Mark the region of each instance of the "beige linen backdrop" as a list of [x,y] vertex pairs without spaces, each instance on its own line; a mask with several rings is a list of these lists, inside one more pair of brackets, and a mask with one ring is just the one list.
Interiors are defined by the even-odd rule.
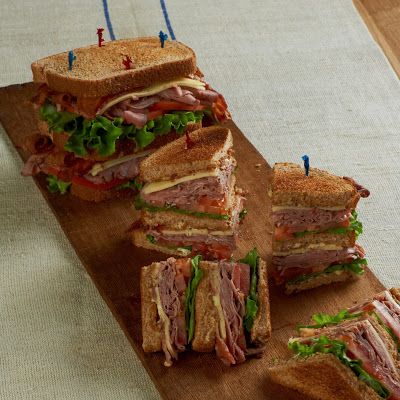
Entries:
[[[236,123],[271,164],[277,161],[300,161],[301,154],[308,153],[312,164],[340,174],[353,176],[371,190],[372,196],[361,204],[360,214],[366,232],[360,239],[367,251],[370,266],[386,286],[400,285],[398,266],[400,176],[399,171],[400,88],[397,78],[379,48],[373,41],[350,0],[253,0],[249,1],[167,0],[169,16],[177,38],[194,48],[198,56],[198,63],[210,83],[225,95]],[[0,140],[0,399],[157,399],[158,394],[109,311],[101,299],[32,180],[20,177],[21,161],[2,130]],[[65,1],[3,0],[0,4],[0,82],[2,86],[31,80],[30,63],[39,57],[96,42],[96,27],[105,27],[105,38],[109,38],[101,0]],[[167,31],[159,0],[109,0],[109,13],[116,38],[158,34],[159,30]]]

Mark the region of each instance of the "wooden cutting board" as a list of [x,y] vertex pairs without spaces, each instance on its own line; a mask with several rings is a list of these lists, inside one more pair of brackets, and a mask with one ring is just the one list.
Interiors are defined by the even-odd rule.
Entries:
[[386,56],[399,77],[400,77],[400,2],[397,0],[353,0],[354,4],[358,10],[371,33],[374,38],[382,48]]
[[[105,301],[120,325],[163,398],[168,399],[259,399],[282,400],[301,399],[298,394],[290,393],[272,384],[267,377],[266,368],[271,361],[288,355],[286,344],[289,337],[294,334],[294,327],[301,321],[307,321],[314,312],[327,312],[334,313],[383,289],[382,285],[369,270],[355,283],[333,285],[290,297],[285,296],[280,288],[272,287],[270,299],[273,333],[263,358],[250,360],[239,366],[227,368],[212,354],[183,353],[172,369],[163,367],[163,354],[145,354],[141,347],[139,274],[141,266],[167,258],[162,254],[136,248],[129,241],[126,232],[133,220],[132,201],[128,199],[97,204],[84,202],[68,195],[63,196],[49,193],[46,189],[45,179],[41,177],[35,180],[43,195],[55,214],[63,230]],[[271,168],[233,122],[228,122],[233,134],[237,160],[239,167],[237,172],[238,186],[248,191],[246,207],[250,210],[242,227],[237,255],[242,256],[255,245],[263,258],[270,260],[271,248],[270,202],[267,193]],[[29,101],[36,89],[32,83],[0,88],[0,120],[22,159],[26,159],[27,155],[21,147],[25,135],[36,133],[34,113]]]

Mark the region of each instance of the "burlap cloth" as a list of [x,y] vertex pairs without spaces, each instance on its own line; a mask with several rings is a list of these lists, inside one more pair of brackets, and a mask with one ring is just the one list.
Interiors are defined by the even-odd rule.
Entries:
[[[381,51],[371,38],[350,0],[328,0],[176,1],[168,0],[167,5],[170,19],[177,38],[196,49],[199,65],[210,82],[225,95],[236,123],[271,164],[276,161],[301,161],[301,155],[308,153],[312,165],[322,167],[339,174],[353,176],[371,190],[372,196],[361,204],[360,214],[366,232],[360,240],[367,250],[370,266],[386,286],[400,285],[398,266],[400,176],[399,172],[400,90],[398,80]],[[3,131],[0,137],[0,395],[0,399],[158,399],[157,392],[110,313],[92,284],[32,180],[22,178],[19,173],[22,163]],[[101,0],[40,2],[31,0],[3,0],[0,4],[1,86],[31,80],[30,64],[34,59],[97,41],[96,27],[106,27],[105,38],[109,37]],[[167,31],[159,0],[109,0],[109,15],[116,38],[158,34],[160,29]]]

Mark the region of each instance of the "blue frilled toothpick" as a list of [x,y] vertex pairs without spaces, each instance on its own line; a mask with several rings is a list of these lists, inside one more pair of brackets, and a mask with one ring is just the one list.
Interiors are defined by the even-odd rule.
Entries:
[[71,70],[72,70],[73,63],[76,59],[76,57],[73,52],[72,50],[68,52],[68,69]]
[[309,163],[309,159],[308,155],[303,155],[302,158],[304,162],[305,174],[307,176],[309,176],[309,167],[310,169]]
[[161,31],[159,32],[159,36],[161,47],[162,48],[164,48],[164,44],[167,39],[168,39],[168,35],[166,34]]

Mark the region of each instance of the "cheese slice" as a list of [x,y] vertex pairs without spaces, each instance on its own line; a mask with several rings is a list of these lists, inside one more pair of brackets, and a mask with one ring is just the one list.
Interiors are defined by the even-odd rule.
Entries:
[[[154,289],[154,290],[156,297],[155,301],[157,306],[158,313],[164,329],[165,343],[167,349],[172,356],[176,358],[176,353],[172,346],[172,343],[170,335],[170,321],[168,317],[165,313],[161,303],[160,291],[158,286],[157,285]],[[170,366],[169,363],[165,363],[165,366]]]
[[105,170],[120,164],[122,164],[133,159],[143,157],[149,155],[152,151],[153,150],[149,150],[147,151],[141,152],[110,160],[103,163],[98,163],[94,164],[92,168],[89,172],[92,176],[96,176],[99,173]]
[[131,99],[136,100],[137,98],[149,96],[156,94],[162,91],[170,88],[176,86],[182,86],[189,87],[201,90],[205,90],[205,83],[195,79],[187,78],[183,78],[174,80],[156,84],[149,87],[143,90],[135,92],[131,92],[120,96],[111,100],[104,105],[96,114],[101,115],[107,110],[111,107],[125,100]]
[[216,307],[219,317],[219,329],[221,338],[224,340],[226,339],[226,331],[225,320],[221,304],[219,295],[220,294],[212,296],[212,297],[215,308]]
[[210,231],[207,229],[189,229],[187,230],[161,230],[161,233],[167,235],[176,235],[197,236],[206,235],[221,236],[231,236],[234,234],[233,231],[227,230],[229,231]]
[[217,176],[219,171],[217,170],[210,171],[200,172],[182,177],[174,180],[168,180],[148,183],[143,186],[142,193],[144,194],[148,194],[166,189],[172,187],[181,183],[189,181],[206,177]]
[[285,256],[293,254],[298,254],[305,253],[310,250],[326,250],[328,251],[341,250],[344,248],[342,247],[334,244],[316,243],[314,244],[310,244],[307,246],[303,247],[300,249],[293,249],[289,251],[285,252],[274,252],[273,255],[276,256]]

